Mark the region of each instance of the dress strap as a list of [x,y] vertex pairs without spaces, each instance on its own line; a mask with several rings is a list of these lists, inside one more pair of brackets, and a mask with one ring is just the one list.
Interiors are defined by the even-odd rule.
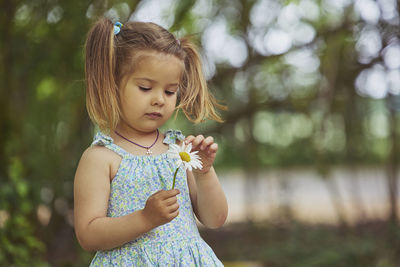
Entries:
[[[104,146],[113,151],[122,157],[130,156],[128,155],[130,154],[114,143],[113,139],[108,135],[107,135],[100,131],[98,131],[95,135],[92,143],[91,146],[97,145]],[[170,129],[165,132],[165,137],[163,141],[164,144],[175,144],[177,140],[182,141],[186,138],[185,137],[180,130],[174,130]]]
[[119,155],[124,158],[125,157],[128,155],[128,152],[127,152],[120,147],[114,144],[113,139],[108,135],[107,135],[100,131],[99,130],[96,134],[92,143],[91,146],[98,145],[103,146],[113,151]]
[[169,144],[167,145],[174,144],[175,144],[177,139],[178,140],[182,141],[186,138],[185,137],[180,130],[174,130],[170,129],[165,132],[165,137],[163,141],[164,144]]

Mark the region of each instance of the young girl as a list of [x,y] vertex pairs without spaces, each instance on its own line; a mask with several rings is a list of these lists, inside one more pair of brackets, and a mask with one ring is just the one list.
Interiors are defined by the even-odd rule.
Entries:
[[[100,129],[91,145],[83,154],[76,172],[74,187],[75,215],[75,229],[78,241],[85,250],[97,252],[90,266],[223,266],[215,254],[199,235],[194,215],[207,227],[216,228],[223,225],[227,216],[227,202],[213,166],[218,148],[212,137],[194,136],[184,137],[180,131],[170,130],[163,134],[158,130],[171,116],[176,108],[181,109],[190,120],[196,123],[208,118],[221,121],[214,108],[221,108],[209,92],[202,72],[200,58],[193,44],[186,39],[177,39],[168,31],[153,23],[129,22],[112,24],[108,19],[100,19],[89,32],[86,45],[87,110],[92,120]],[[176,160],[168,157],[169,144],[191,143],[203,165],[202,169],[187,171],[180,167],[176,180],[175,189],[171,189],[174,173],[178,166]]]

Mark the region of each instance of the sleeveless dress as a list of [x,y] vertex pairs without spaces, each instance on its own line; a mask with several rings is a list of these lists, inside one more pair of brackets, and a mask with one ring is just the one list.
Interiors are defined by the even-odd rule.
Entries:
[[[182,192],[176,196],[179,206],[179,215],[170,222],[157,227],[120,247],[110,250],[96,252],[90,266],[185,266],[223,266],[212,250],[201,237],[198,230],[192,207],[188,189],[186,172],[180,167],[176,180],[176,188]],[[176,160],[168,158],[167,153],[156,155],[137,156],[130,153],[113,143],[113,138],[98,131],[91,146],[98,145],[104,146],[121,156],[122,160],[116,175],[111,183],[107,217],[120,217],[144,208],[147,199],[154,193],[161,189],[168,190],[172,188],[173,175],[177,167]],[[168,145],[184,139],[181,131],[169,130],[165,133],[166,137],[162,142]]]

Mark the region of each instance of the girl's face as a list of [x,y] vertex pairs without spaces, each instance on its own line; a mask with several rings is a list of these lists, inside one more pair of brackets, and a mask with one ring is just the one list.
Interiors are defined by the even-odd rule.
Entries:
[[184,63],[177,56],[162,53],[149,51],[142,54],[139,61],[135,65],[133,73],[128,76],[127,80],[120,93],[122,118],[118,128],[135,130],[144,133],[152,132],[161,126],[170,118],[174,111],[176,104],[179,84],[184,68]]

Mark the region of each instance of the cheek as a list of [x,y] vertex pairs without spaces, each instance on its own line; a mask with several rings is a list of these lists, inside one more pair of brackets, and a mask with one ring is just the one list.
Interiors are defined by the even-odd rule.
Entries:
[[167,99],[169,100],[165,102],[165,107],[164,107],[166,114],[167,112],[170,116],[174,111],[176,106],[177,101],[176,103],[176,96],[175,98]]
[[132,87],[128,89],[130,90],[126,90],[123,95],[125,102],[131,105],[133,105],[142,104],[146,97],[146,94],[142,93],[139,89]]
[[175,108],[177,103],[177,95],[176,95],[172,97],[171,98],[169,102],[169,105],[173,108]]
[[142,108],[143,104],[144,104],[143,97],[139,95],[132,92],[127,92],[124,94],[122,94],[122,98],[121,101],[123,108],[124,112],[128,112],[130,113]]

